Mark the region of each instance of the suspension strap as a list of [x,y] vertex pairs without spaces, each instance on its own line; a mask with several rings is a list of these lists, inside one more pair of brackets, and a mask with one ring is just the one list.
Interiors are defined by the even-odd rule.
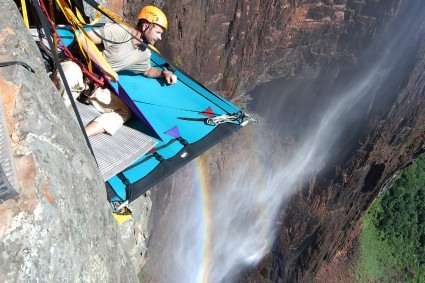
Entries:
[[84,1],[97,10],[102,13],[110,19],[117,23],[123,24],[124,25],[132,29],[133,29],[133,27],[120,17],[106,8],[99,4],[93,0],[84,0]]
[[[104,81],[103,77],[97,76],[95,73],[88,70],[85,65],[80,62],[72,53],[62,41],[62,40],[56,31],[55,23],[53,21],[49,16],[45,7],[42,1],[41,0],[40,5],[41,8],[44,12],[46,20],[50,23],[51,29],[54,32],[51,35],[53,39],[55,47],[54,52],[58,53],[57,47],[56,46],[58,45],[65,55],[75,63],[79,66],[83,73],[88,77],[94,82],[100,86],[104,86]],[[40,42],[43,47],[44,45],[41,37],[39,42]],[[57,64],[53,62],[55,66],[54,70],[55,69]],[[51,52],[48,54],[52,55]],[[52,57],[54,60],[53,55]],[[40,35],[40,30],[39,33]]]
[[[84,6],[81,4],[84,4],[80,1],[76,1],[68,0],[69,6],[72,8],[74,8],[75,13],[79,21],[84,24],[89,25],[93,25],[97,23],[100,19],[101,17],[101,13],[98,11],[96,11],[96,13],[95,17],[93,21],[89,23],[85,20],[89,18],[84,14]],[[82,10],[83,12],[83,13],[81,12]]]
[[26,1],[25,0],[21,0],[22,15],[23,17],[24,22],[27,28],[29,29],[29,23],[27,9]]
[[92,32],[103,41],[113,44],[122,44],[130,41],[134,39],[131,36],[128,40],[124,41],[120,41],[120,42],[110,40],[101,35],[97,32],[96,31],[95,29],[91,29]]
[[[45,15],[49,15],[49,19],[50,18],[52,23],[56,22],[55,21],[55,13],[54,4],[54,0],[50,0],[48,1],[49,5],[49,13]],[[53,48],[52,52],[58,53],[58,39],[55,37],[53,37],[53,42],[54,50]],[[57,64],[55,62],[54,66],[54,70],[58,69],[57,68]],[[43,5],[44,7],[43,1],[40,1],[41,5]]]
[[[130,194],[129,187],[129,186],[131,183],[127,177],[125,176],[123,172],[121,172],[116,175],[121,181],[122,181],[125,186],[126,195],[127,199]],[[126,204],[126,205],[124,205],[125,207],[128,203],[128,200]],[[117,209],[118,212],[121,209]],[[117,197],[119,198],[118,195]]]
[[[69,85],[66,79],[65,80],[65,75],[60,63],[58,55],[56,52],[51,52],[57,65],[60,76],[63,78],[63,83],[66,91],[68,95],[79,125],[91,153],[94,157],[94,153],[90,143],[82,121],[80,116],[75,102],[72,96]],[[46,16],[43,12],[38,0],[32,0],[37,13],[39,19],[46,35],[46,39],[52,51],[53,49],[53,43],[51,37],[52,36],[47,22]]]
[[63,49],[64,54],[79,66],[83,73],[93,81],[93,82],[102,87],[105,83],[104,78],[100,76],[97,76],[94,72],[90,72],[77,58],[75,58],[71,51],[64,45],[62,43],[61,48],[62,49]]
[[107,72],[113,73],[114,72],[107,62],[106,60],[96,46],[89,37],[82,24],[75,15],[72,11],[68,4],[63,0],[55,0],[60,8],[68,21],[72,27],[74,31],[75,37],[78,43],[80,49],[87,63],[88,69],[93,74],[93,66],[92,61],[90,57],[84,50],[80,41],[79,36],[77,29],[81,31],[85,38],[86,43],[88,44],[95,53],[98,58],[102,61],[102,63],[105,67]]
[[121,172],[116,175],[121,181],[122,181],[125,186],[127,186],[131,183],[130,182],[125,175]]
[[[163,149],[168,147],[177,141],[184,147],[188,146],[188,141],[181,137],[179,137],[177,138],[172,139],[165,144],[161,146],[156,147],[151,150],[149,155],[146,155],[146,157],[139,161],[127,167],[125,170],[129,170],[138,166],[153,158],[154,158],[159,162],[161,162],[165,160],[165,158],[157,152]],[[123,179],[120,178],[126,186],[129,184],[124,183]]]

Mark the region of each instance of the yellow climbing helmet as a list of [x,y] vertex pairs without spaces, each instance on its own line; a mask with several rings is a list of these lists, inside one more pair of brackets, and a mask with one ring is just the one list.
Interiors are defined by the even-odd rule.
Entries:
[[168,22],[166,17],[164,13],[158,8],[154,6],[144,6],[140,11],[138,16],[138,20],[144,19],[151,23],[157,24],[158,25],[165,29],[169,28],[168,27]]

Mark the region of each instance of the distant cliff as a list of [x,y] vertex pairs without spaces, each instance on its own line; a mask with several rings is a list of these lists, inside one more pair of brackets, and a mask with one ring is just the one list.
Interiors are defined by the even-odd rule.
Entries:
[[[298,79],[322,81],[322,85],[315,85],[317,89],[341,87],[338,82],[371,69],[369,63],[386,52],[395,52],[388,56],[400,65],[389,75],[378,96],[368,98],[361,102],[363,109],[362,116],[345,129],[336,154],[322,169],[317,176],[312,176],[308,185],[301,187],[280,213],[281,232],[274,247],[257,268],[248,273],[240,282],[311,282],[334,257],[348,257],[346,246],[357,235],[359,222],[364,212],[397,171],[424,151],[424,55],[424,8],[419,1],[330,0],[318,1],[234,1],[209,1],[161,2],[170,19],[170,28],[160,48],[171,57],[180,61],[186,71],[208,86],[237,103],[243,103],[244,95],[258,85],[279,78],[290,82]],[[407,20],[415,21],[415,30],[408,28],[400,33],[414,33],[413,38],[406,42],[395,37],[397,44],[409,44],[408,51],[399,58],[395,49],[386,45],[393,32]],[[213,163],[219,168],[228,168],[232,162],[226,154],[226,160],[216,156]],[[332,97],[326,97],[326,92],[322,92],[323,97],[317,97],[314,91],[309,96],[302,94],[312,101],[332,101]],[[178,190],[173,190],[171,200],[180,198]],[[234,164],[239,164],[241,157],[233,157]],[[325,278],[331,281],[335,282],[338,278]],[[177,176],[172,179],[178,184]],[[329,276],[336,275],[328,271]]]

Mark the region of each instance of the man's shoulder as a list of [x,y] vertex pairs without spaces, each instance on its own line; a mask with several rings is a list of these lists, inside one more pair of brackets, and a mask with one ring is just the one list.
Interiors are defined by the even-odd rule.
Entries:
[[122,32],[124,33],[131,32],[132,29],[124,25],[116,23],[106,23],[102,28],[105,30],[112,30],[116,32]]
[[103,25],[101,32],[103,33],[101,33],[104,37],[112,40],[123,41],[127,40],[131,37],[133,33],[131,28],[119,24],[113,23]]

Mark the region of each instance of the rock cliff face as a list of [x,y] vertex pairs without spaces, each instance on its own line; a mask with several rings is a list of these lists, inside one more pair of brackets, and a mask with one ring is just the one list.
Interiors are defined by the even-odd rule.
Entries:
[[[364,46],[374,35],[381,23],[397,13],[399,1],[350,1],[346,0],[328,1],[245,1],[241,0],[231,1],[199,1],[170,2],[162,1],[164,8],[170,16],[170,28],[166,35],[167,42],[163,42],[163,51],[179,61],[186,71],[212,88],[234,96],[240,91],[247,91],[260,84],[277,78],[316,77],[320,74],[321,69],[338,60],[354,61],[358,49]],[[128,4],[132,11],[138,11],[138,7]],[[133,18],[135,14],[127,13],[128,18]]]
[[[2,63],[11,62],[0,68],[0,92],[3,111],[12,149],[21,192],[18,197],[0,203],[1,220],[0,225],[0,274],[3,282],[73,282],[137,282],[137,271],[142,261],[140,254],[144,249],[143,243],[132,251],[132,243],[143,238],[140,227],[118,227],[112,216],[110,207],[107,201],[104,184],[77,124],[65,107],[56,89],[45,70],[36,44],[23,23],[22,18],[14,2],[7,0],[0,3],[0,59]],[[137,209],[140,216],[147,213],[141,210],[149,205],[139,205]]]
[[[1,274],[6,274],[9,281],[33,281],[46,278],[50,281],[72,281],[76,276],[83,281],[109,281],[134,282],[141,265],[137,244],[142,236],[139,222],[135,221],[129,230],[137,234],[135,239],[123,239],[134,249],[125,249],[105,198],[102,182],[77,127],[62,123],[73,118],[60,107],[61,103],[37,56],[29,56],[37,49],[26,32],[12,1],[2,3],[0,26],[1,56],[3,61],[22,60],[36,70],[35,75],[19,65],[1,68],[1,92],[21,180],[21,192],[19,198],[0,204],[2,219],[0,233],[2,256],[0,260]],[[384,0],[263,1],[257,0],[210,1],[196,0],[174,1],[128,1],[124,3],[123,14],[128,20],[134,19],[141,6],[152,4],[162,7],[169,17],[170,27],[159,49],[191,75],[212,89],[241,105],[245,105],[245,95],[257,86],[275,79],[297,80],[302,79],[333,82],[364,68],[371,57],[363,56],[361,51],[370,48],[375,52],[388,48],[379,35],[404,18],[412,17],[405,11],[415,11],[418,19],[425,18],[420,1]],[[388,88],[386,98],[378,101],[371,97],[362,102],[366,106],[362,118],[354,122],[338,156],[322,166],[320,173],[312,176],[308,185],[301,186],[281,211],[279,236],[272,250],[257,267],[242,276],[241,282],[309,282],[321,279],[327,263],[344,254],[346,242],[355,237],[362,214],[396,172],[423,151],[424,126],[424,27],[420,21],[416,39]],[[153,205],[157,210],[150,222],[153,228],[172,214],[171,205],[191,192],[176,190],[173,184],[191,182],[185,171],[181,171],[153,192]],[[234,144],[245,144],[234,137],[216,148],[212,156],[204,157],[212,170],[220,175],[220,168],[229,168],[233,162],[240,162],[241,157],[230,157],[229,150]],[[155,229],[150,247],[154,251],[160,237],[160,229]],[[310,97],[317,101],[330,101],[323,91],[320,97]],[[248,139],[246,131],[238,134],[238,139]],[[124,250],[132,250],[131,265]],[[337,83],[317,88],[332,88]],[[327,277],[326,282],[338,280]],[[242,145],[239,153],[244,154]]]

